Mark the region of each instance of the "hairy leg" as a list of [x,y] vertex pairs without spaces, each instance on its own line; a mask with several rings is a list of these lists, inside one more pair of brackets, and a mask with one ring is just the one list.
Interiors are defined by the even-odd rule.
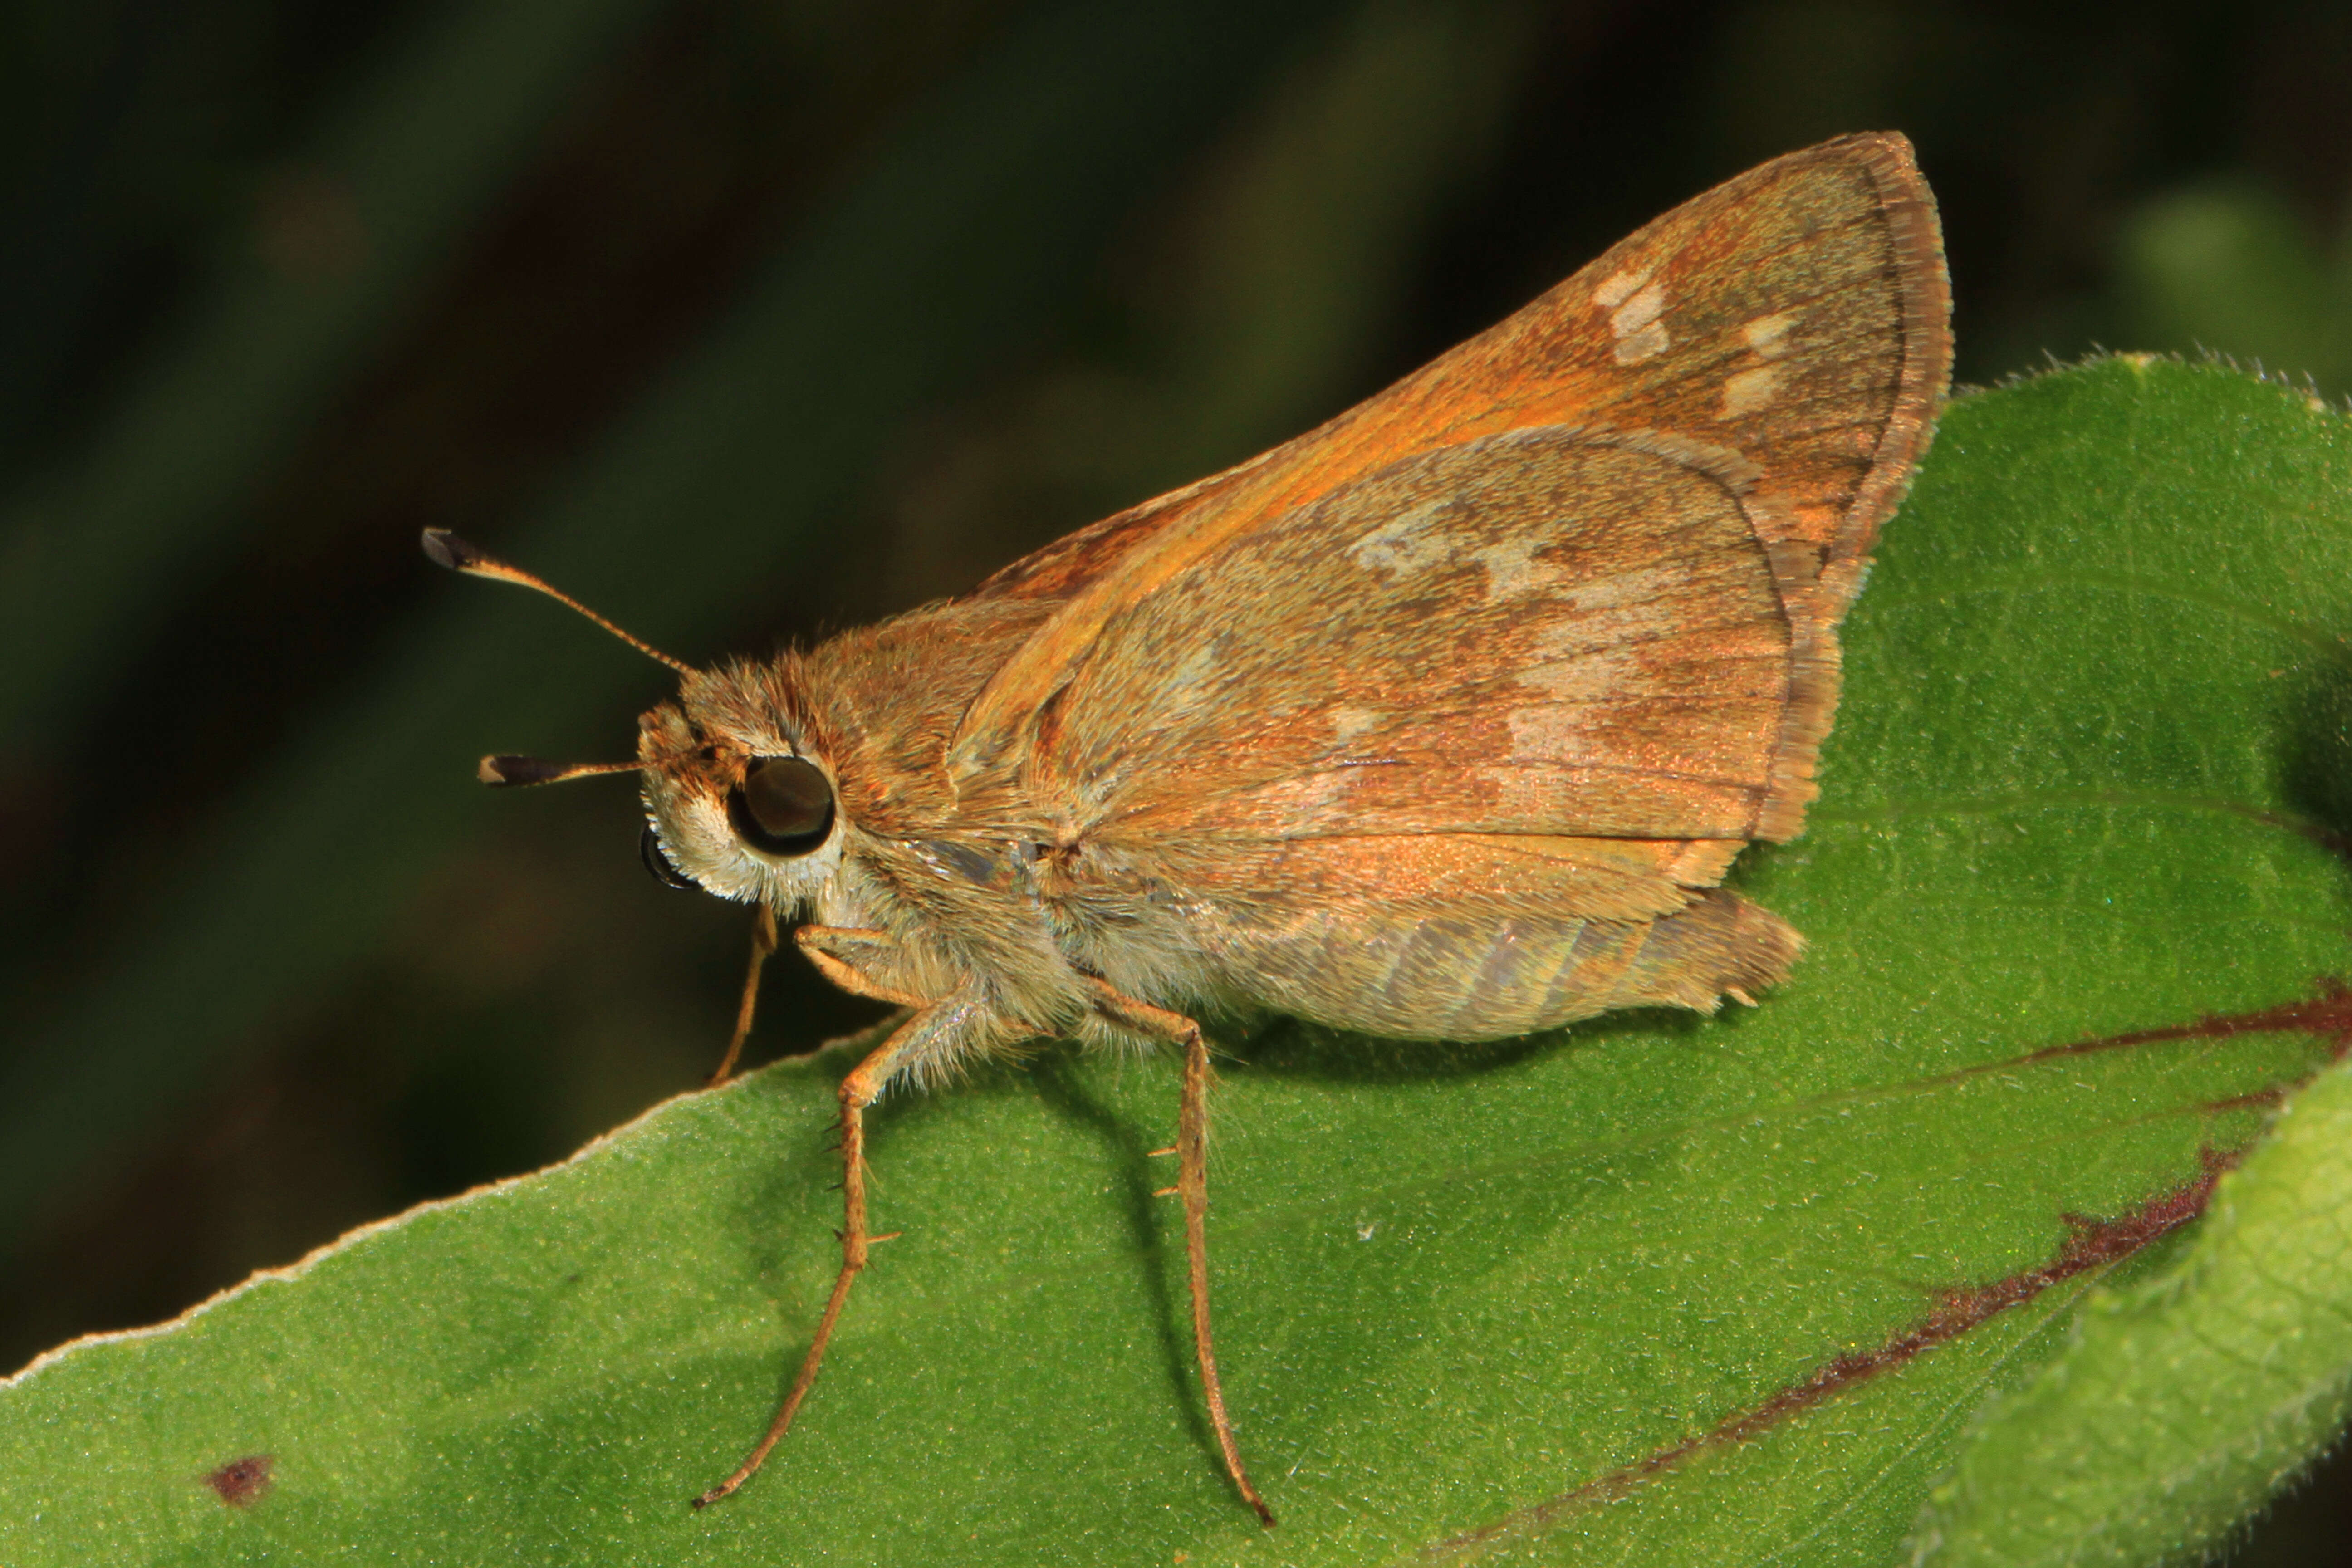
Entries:
[[721,1062],[706,1081],[710,1088],[725,1083],[731,1075],[751,1029],[758,992],[764,963],[780,944],[773,910],[762,902],[755,918],[748,972],[739,1005],[739,1011],[734,1031]]
[[901,1067],[929,1053],[954,1055],[987,1025],[975,1005],[959,997],[940,1001],[917,997],[869,974],[860,963],[887,968],[894,950],[886,932],[812,925],[794,931],[795,942],[826,976],[849,992],[896,1003],[914,1010],[843,1081],[839,1089],[845,1201],[842,1264],[803,1365],[769,1429],[731,1476],[694,1500],[699,1509],[730,1495],[754,1475],[788,1430],[814,1383],[854,1282],[866,1265],[872,1239],[867,1226],[863,1114]]
[[907,1055],[929,1040],[942,1013],[961,1012],[959,1007],[930,1008],[910,1017],[843,1080],[840,1089],[842,1150],[845,1164],[845,1220],[842,1232],[843,1261],[801,1370],[766,1433],[731,1476],[695,1500],[695,1507],[703,1508],[731,1494],[754,1475],[786,1433],[814,1381],[854,1281],[866,1263],[870,1240],[867,1226],[863,1115]]
[[898,946],[887,932],[874,930],[812,925],[799,928],[793,933],[796,944],[826,979],[848,993],[908,1006],[925,1006],[930,999],[913,994],[877,977],[872,971],[891,966]]
[[1178,1045],[1185,1052],[1177,1150],[1180,1159],[1179,1192],[1184,1204],[1188,1272],[1197,1356],[1212,1424],[1228,1471],[1242,1497],[1270,1529],[1276,1520],[1246,1473],[1229,1420],[1213,1342],[1205,1229],[1206,1185],[1207,1094],[1213,1079],[1205,1039],[1196,1022],[1181,1015],[1134,999],[1097,982],[1097,1007],[1106,1018],[1128,1029]]

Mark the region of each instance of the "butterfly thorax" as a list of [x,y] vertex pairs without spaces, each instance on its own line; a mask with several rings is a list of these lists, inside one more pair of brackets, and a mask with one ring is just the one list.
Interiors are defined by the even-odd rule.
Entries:
[[[979,810],[958,799],[941,763],[957,721],[986,679],[1054,606],[1037,602],[941,604],[767,661],[732,663],[688,678],[677,700],[656,706],[640,720],[646,806],[666,858],[709,890],[825,927],[881,932],[866,978],[881,987],[929,997],[968,993],[1013,1037],[1069,1032],[1084,1024],[1096,952],[1114,954],[1109,966],[1132,971],[1131,954],[1182,947],[1168,895],[1078,843],[1072,826],[1007,788],[990,791]],[[750,774],[783,758],[814,767],[829,784],[838,816],[809,842],[767,852],[747,841],[740,795]],[[1157,994],[1181,989],[1155,973],[1120,975]],[[1137,932],[1165,923],[1166,942],[1134,941]]]

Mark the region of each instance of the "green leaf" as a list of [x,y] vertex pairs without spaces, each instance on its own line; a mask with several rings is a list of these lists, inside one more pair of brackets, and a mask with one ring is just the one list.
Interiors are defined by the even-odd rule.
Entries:
[[[761,1431],[832,1279],[836,1197],[825,1137],[840,1052],[666,1104],[559,1169],[415,1212],[229,1294],[163,1331],[83,1342],[0,1385],[0,1562],[38,1563],[362,1560],[455,1563],[1889,1563],[1981,1405],[2033,1379],[2080,1308],[2193,1216],[2287,1091],[2322,1068],[2352,1016],[2315,977],[2345,968],[2347,715],[2352,713],[2352,442],[2339,416],[2284,390],[2215,368],[2115,359],[1959,403],[1849,626],[1848,690],[1810,836],[1748,864],[1744,884],[1812,938],[1798,974],[1760,1007],[1709,1020],[1641,1014],[1490,1049],[1366,1042],[1286,1026],[1243,1044],[1219,1093],[1211,1224],[1223,1360],[1244,1450],[1283,1524],[1262,1532],[1221,1478],[1189,1366],[1179,1224],[1160,1187],[1176,1089],[1165,1064],[1087,1059],[1059,1050],[946,1093],[894,1097],[873,1118],[879,1247],[798,1429],[742,1495],[702,1514],[687,1507]],[[2229,1227],[2250,1248],[2292,1246],[2293,1214],[2240,1202]],[[2343,1310],[2221,1265],[2282,1323]],[[2273,1474],[2324,1438],[2310,1422],[2272,1431]],[[204,1478],[266,1454],[270,1483],[257,1493]]]
[[1919,1562],[1941,1565],[2135,1564],[2211,1543],[2303,1467],[2352,1412],[2352,1068],[2337,1065],[2284,1109],[2274,1135],[2221,1183],[2195,1245],[2173,1272],[2128,1289],[2096,1290],[2086,1302],[2069,1344],[2022,1392],[1992,1406],[1970,1433],[1954,1480],[1939,1489],[1919,1532]]

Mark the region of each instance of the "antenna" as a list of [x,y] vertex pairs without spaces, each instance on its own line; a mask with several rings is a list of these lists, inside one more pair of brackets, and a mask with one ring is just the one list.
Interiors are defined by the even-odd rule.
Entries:
[[520,754],[496,754],[483,757],[478,766],[478,777],[481,783],[495,786],[527,786],[563,782],[581,777],[635,772],[657,764],[642,762],[558,763]]
[[[424,528],[421,541],[424,552],[436,564],[457,573],[530,588],[557,600],[648,657],[685,676],[698,673],[693,667],[657,649],[535,575],[504,562],[442,528]],[[555,781],[555,775],[489,779],[490,762],[528,763],[530,759],[500,758],[484,762],[485,782],[526,784]],[[543,772],[551,764],[531,763],[530,767]],[[579,767],[562,776],[578,776]],[[619,771],[618,764],[603,771]]]

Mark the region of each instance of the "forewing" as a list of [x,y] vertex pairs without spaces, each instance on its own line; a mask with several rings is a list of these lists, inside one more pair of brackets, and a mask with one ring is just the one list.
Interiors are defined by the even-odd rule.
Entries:
[[[1835,695],[1835,624],[1858,581],[1863,556],[1922,450],[1948,367],[1948,301],[1933,208],[1900,136],[1848,136],[1764,165],[1665,215],[1506,321],[1328,425],[1237,468],[1081,531],[992,578],[985,596],[1068,595],[966,710],[948,755],[966,820],[1016,814],[1049,796],[1095,826],[1297,833],[1302,811],[1324,831],[1532,831],[1683,837],[1785,837],[1798,829]],[[1483,486],[1485,498],[1460,516],[1443,510],[1447,482]],[[1496,552],[1490,563],[1420,557],[1439,541]],[[1292,588],[1265,573],[1321,560],[1313,587]],[[1359,707],[1385,715],[1375,728],[1339,736]],[[1578,710],[1602,720],[1603,740],[1571,731]],[[1374,536],[1402,528],[1390,556]],[[1632,685],[1592,685],[1613,668]]]

